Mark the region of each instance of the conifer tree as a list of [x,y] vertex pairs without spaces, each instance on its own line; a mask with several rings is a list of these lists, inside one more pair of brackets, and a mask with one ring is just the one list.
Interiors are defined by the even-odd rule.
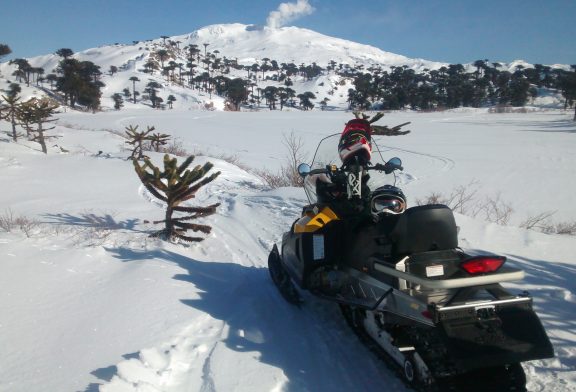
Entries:
[[33,67],[29,64],[28,60],[20,58],[10,60],[9,64],[17,66],[17,70],[12,74],[20,79],[23,78],[28,87],[30,83],[30,76],[32,72]]
[[83,105],[95,111],[100,105],[101,89],[105,85],[98,79],[101,76],[100,67],[89,61],[81,61],[71,58],[66,58],[60,61],[56,71],[60,75],[57,79],[56,87],[58,91],[63,93],[67,102],[73,109],[78,104]]
[[132,150],[130,158],[138,160],[144,158],[143,151],[143,143],[149,140],[149,134],[156,128],[148,126],[146,131],[138,132],[138,126],[129,125],[125,128],[127,137],[129,139],[126,143],[134,146]]
[[74,53],[72,49],[66,48],[60,48],[62,49],[58,49],[55,53],[56,54],[64,59],[68,59],[70,57],[74,55]]
[[114,107],[116,110],[120,110],[124,105],[124,101],[122,95],[118,93],[114,93],[111,98],[113,99],[114,103]]
[[170,56],[168,51],[164,49],[161,49],[155,52],[156,55],[160,61],[161,63],[161,67],[163,70],[164,66],[164,61],[166,61],[169,57]]
[[12,53],[12,51],[11,49],[8,45],[0,43],[0,59],[5,56],[11,53]]
[[45,132],[56,127],[46,128],[46,124],[57,120],[51,117],[56,113],[56,109],[60,106],[56,102],[48,98],[36,99],[38,98],[33,98],[20,105],[17,115],[20,122],[28,132],[31,141],[34,141],[40,144],[43,153],[47,154],[46,140],[58,137],[56,136],[47,136]]
[[314,108],[314,104],[311,101],[311,99],[316,99],[316,98],[315,94],[309,91],[300,94],[296,96],[300,99],[300,104],[303,108],[305,110],[309,110],[313,108]]
[[152,148],[155,152],[159,152],[160,151],[160,147],[167,144],[168,140],[170,139],[170,135],[158,133],[153,133],[152,135],[148,136],[148,139]]
[[18,115],[20,97],[16,94],[8,94],[8,96],[1,95],[6,104],[0,105],[0,118],[10,122],[12,127],[12,137],[14,142],[17,142],[18,135],[16,130],[17,120],[17,113]]
[[[213,166],[209,161],[202,166],[198,165],[192,170],[188,169],[195,156],[190,156],[179,166],[176,158],[171,158],[167,153],[164,157],[164,171],[153,165],[149,159],[145,158],[142,167],[135,158],[133,161],[136,172],[143,184],[153,196],[166,203],[165,220],[152,222],[156,224],[164,223],[164,228],[152,235],[168,239],[178,239],[188,242],[202,241],[203,237],[192,237],[185,234],[189,230],[210,234],[211,226],[206,225],[189,223],[193,220],[214,214],[219,203],[204,207],[191,207],[181,205],[185,202],[195,197],[197,191],[203,186],[214,180],[221,172],[217,172],[205,177]],[[173,217],[174,212],[181,212],[186,214],[185,216]]]
[[[571,85],[571,91],[573,100],[576,100],[576,65],[571,65],[572,72],[570,73],[571,77],[571,82],[570,87]],[[576,103],[574,106],[574,115],[573,120],[576,121]]]
[[151,100],[152,106],[153,108],[157,108],[159,105],[158,89],[162,88],[163,86],[157,82],[155,81],[150,81],[147,85],[144,91],[147,95],[147,99]]
[[240,78],[236,78],[231,80],[227,80],[226,86],[226,90],[224,92],[232,106],[235,111],[239,110],[240,104],[245,101],[248,97],[248,91],[246,87],[246,82]]
[[134,76],[130,77],[129,80],[133,82],[133,103],[136,104],[136,99],[137,93],[135,89],[135,83],[140,81],[140,79],[138,77]]
[[10,83],[9,88],[7,92],[7,96],[10,97],[15,97],[19,95],[17,94],[20,94],[22,90],[20,84],[16,83]]
[[172,109],[173,103],[174,102],[176,101],[176,97],[175,99],[174,95],[169,95],[167,99],[168,104],[170,109]]
[[575,109],[574,114],[573,120],[576,121],[576,104],[574,104],[576,100],[576,65],[571,65],[571,72],[565,71],[560,71],[558,78],[558,85],[561,91],[562,95],[565,99],[564,109],[566,109],[573,104]]

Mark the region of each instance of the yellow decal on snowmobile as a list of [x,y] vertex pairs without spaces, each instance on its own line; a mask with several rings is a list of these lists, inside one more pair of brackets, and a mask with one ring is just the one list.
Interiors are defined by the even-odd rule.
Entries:
[[324,207],[321,211],[314,215],[308,213],[297,221],[294,226],[294,233],[311,233],[316,231],[322,228],[330,222],[332,221],[339,220],[338,216],[328,207]]

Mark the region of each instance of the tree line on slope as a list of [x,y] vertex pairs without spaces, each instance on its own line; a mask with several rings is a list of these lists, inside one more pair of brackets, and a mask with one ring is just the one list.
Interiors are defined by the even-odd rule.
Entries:
[[479,60],[474,63],[475,72],[467,72],[462,64],[453,64],[434,70],[425,70],[420,74],[407,67],[391,67],[390,72],[374,66],[367,72],[356,72],[351,74],[354,78],[354,88],[348,91],[348,100],[351,106],[365,109],[376,105],[383,109],[390,110],[408,108],[419,110],[429,110],[443,108],[472,107],[482,107],[498,105],[509,105],[517,107],[526,105],[531,98],[537,98],[540,89],[556,90],[561,92],[565,100],[565,108],[573,105],[576,98],[576,65],[572,65],[572,72],[536,64],[533,69],[518,65],[514,71],[500,70],[500,63],[490,63],[486,60]]
[[[568,71],[537,64],[531,69],[518,65],[513,71],[503,70],[501,63],[491,63],[487,60],[478,60],[473,63],[474,71],[469,73],[462,64],[451,64],[434,70],[426,69],[419,73],[407,66],[384,68],[380,66],[349,65],[330,61],[324,68],[315,63],[310,64],[280,63],[273,59],[265,58],[251,65],[244,65],[221,54],[219,50],[207,51],[209,43],[203,43],[204,51],[194,44],[180,48],[180,41],[167,40],[163,35],[163,42],[146,46],[149,55],[140,71],[152,75],[157,72],[169,83],[183,87],[226,98],[227,110],[238,110],[242,106],[259,108],[262,103],[271,110],[282,109],[287,106],[307,110],[314,109],[316,100],[322,110],[326,108],[331,98],[341,86],[352,85],[346,93],[350,110],[379,109],[392,110],[409,108],[415,110],[436,110],[461,107],[485,107],[501,105],[523,106],[546,90],[559,91],[564,98],[565,109],[573,106],[576,99],[576,64]],[[52,90],[63,95],[63,101],[73,107],[77,104],[93,110],[99,109],[102,87],[100,67],[90,62],[73,59],[71,49],[61,49],[56,52],[62,59],[56,69],[44,77],[44,69],[31,67],[25,59],[10,60],[18,67],[14,74],[20,82],[49,82]],[[164,108],[164,99],[159,95],[163,85],[151,79],[140,93],[136,88],[136,83],[141,81],[136,75],[128,79],[130,86],[112,96],[116,110],[122,108],[126,100],[136,104],[139,96],[141,102],[149,102],[152,108]],[[338,75],[340,81],[329,90],[326,97],[321,99],[309,90],[298,95],[292,87],[296,78],[309,81],[326,74]],[[170,109],[177,98],[171,93],[166,99]],[[118,66],[110,66],[109,74],[113,75],[121,70]],[[2,45],[0,51],[10,51],[7,45]],[[247,73],[245,77],[236,76],[242,71]],[[231,69],[236,71],[233,77]]]
[[[218,50],[207,52],[208,43],[204,43],[204,52],[193,44],[180,48],[180,42],[164,41],[162,48],[153,51],[141,71],[152,74],[157,71],[170,82],[226,97],[233,103],[232,110],[237,110],[240,104],[259,107],[262,100],[270,110],[281,109],[285,106],[299,107],[305,110],[312,109],[317,98],[313,92],[307,92],[297,95],[292,88],[295,78],[309,81],[321,75],[334,74],[340,78],[340,86],[350,81],[353,86],[347,93],[349,108],[355,110],[378,109],[397,109],[432,110],[461,107],[482,107],[500,105],[523,106],[546,90],[560,91],[565,100],[565,108],[573,106],[576,99],[576,65],[570,71],[537,64],[531,69],[518,65],[514,71],[502,70],[501,63],[491,63],[487,60],[478,60],[473,63],[474,71],[469,73],[462,64],[451,64],[435,70],[424,69],[420,74],[406,66],[392,67],[387,70],[380,66],[365,67],[359,63],[353,66],[332,61],[324,68],[315,63],[309,64],[279,63],[274,59],[264,58],[258,63],[243,65],[220,54]],[[230,79],[231,69],[247,72],[246,77]],[[320,108],[325,108],[330,98],[325,96],[320,102]],[[328,91],[328,96],[335,95],[338,85]],[[269,82],[267,86],[259,87],[258,82]],[[295,101],[295,97],[300,100],[298,105]],[[183,58],[187,61],[177,61]],[[270,85],[274,81],[277,85]]]
[[[289,106],[307,110],[313,109],[314,105],[311,100],[316,99],[314,93],[308,91],[298,95],[291,87],[293,83],[290,76],[299,75],[309,80],[320,75],[322,70],[317,64],[307,65],[284,64],[278,65],[277,61],[266,58],[262,59],[262,64],[255,63],[249,66],[239,64],[237,60],[221,56],[219,50],[207,51],[208,43],[204,44],[204,52],[194,44],[180,48],[179,42],[169,41],[149,47],[150,55],[139,71],[152,75],[159,73],[167,83],[207,93],[211,99],[213,94],[226,98],[227,110],[239,110],[241,105],[258,107],[263,103],[272,110]],[[136,82],[142,81],[136,76],[130,77],[132,90],[127,87],[120,93],[114,94],[115,107],[120,110],[125,100],[135,103],[139,96],[143,102],[150,102],[152,107],[163,107],[163,100],[158,93],[163,86],[154,80],[148,81],[142,93],[136,90]],[[271,85],[263,87],[258,86],[258,80],[281,84],[280,86]],[[169,107],[176,100],[172,94],[168,99]],[[244,78],[237,75],[243,71],[248,72]],[[117,71],[118,67],[111,67],[110,73]],[[232,70],[236,71],[236,76],[232,76]]]
[[[40,67],[32,67],[26,59],[20,58],[10,60],[9,64],[15,65],[16,69],[12,74],[19,83],[25,83],[27,87],[32,83],[39,86],[45,82],[50,83],[51,91],[47,91],[49,96],[59,100],[64,104],[72,108],[82,107],[92,111],[96,111],[100,109],[101,89],[106,85],[100,80],[102,73],[99,66],[89,61],[82,61],[72,58],[74,52],[70,49],[65,48],[57,50],[56,54],[62,58],[54,72],[44,76],[45,70]],[[58,95],[54,94],[55,91]]]

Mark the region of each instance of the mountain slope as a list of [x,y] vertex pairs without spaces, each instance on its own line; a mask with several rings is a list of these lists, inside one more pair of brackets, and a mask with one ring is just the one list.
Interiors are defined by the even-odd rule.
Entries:
[[250,64],[265,57],[275,59],[279,62],[311,63],[315,62],[322,66],[326,66],[331,60],[349,65],[362,64],[367,67],[374,64],[389,66],[400,66],[404,65],[416,70],[426,67],[431,69],[438,68],[444,64],[420,59],[410,59],[404,56],[386,52],[374,47],[324,35],[311,30],[295,27],[283,27],[275,29],[263,27],[239,24],[214,25],[203,28],[188,35],[172,37],[176,40],[180,40],[184,43],[198,44],[201,48],[204,43],[210,43],[209,50],[219,50],[223,53],[230,53],[229,58],[237,58],[240,63]]
[[[107,45],[78,52],[73,57],[81,61],[90,61],[99,66],[102,73],[101,80],[105,85],[102,91],[102,106],[104,110],[114,108],[112,94],[124,94],[124,90],[131,92],[134,87],[142,94],[149,81],[160,83],[163,87],[161,92],[164,102],[169,95],[176,97],[175,108],[199,109],[208,106],[218,109],[224,109],[224,100],[217,96],[188,88],[186,77],[168,82],[168,78],[160,75],[160,71],[146,72],[146,65],[150,60],[159,67],[172,62],[181,68],[174,73],[179,74],[188,70],[189,53],[185,48],[189,45],[196,45],[202,54],[207,50],[221,60],[235,62],[244,67],[249,67],[256,63],[261,65],[274,59],[279,65],[294,63],[296,67],[315,63],[324,68],[332,62],[339,66],[362,67],[367,71],[374,65],[388,71],[392,67],[406,67],[417,72],[438,69],[449,64],[419,59],[413,59],[384,51],[374,47],[324,35],[310,30],[296,27],[272,28],[239,24],[220,24],[205,27],[189,34],[127,44]],[[292,89],[298,94],[309,91],[316,95],[316,105],[324,98],[329,99],[329,106],[334,109],[346,109],[348,105],[348,89],[353,88],[352,79],[327,72],[310,80],[298,75],[292,76]],[[196,76],[206,72],[212,76],[221,75],[231,78],[246,78],[250,73],[248,69],[224,67],[217,71],[208,68],[204,62],[195,63],[193,71]],[[61,58],[53,53],[28,59],[31,66],[44,69],[44,76],[54,73]],[[257,87],[263,89],[269,86],[284,87],[283,81],[275,81],[276,71],[257,71]],[[0,87],[6,90],[17,67],[6,62],[0,64]],[[24,88],[23,99],[45,94],[49,83],[45,82],[41,86],[44,90],[34,87]],[[519,65],[528,68],[533,66],[521,61],[501,65],[503,69],[513,70]],[[147,104],[131,104],[129,96],[124,96],[125,106],[147,108]],[[159,50],[168,50],[167,58],[161,60],[157,54]],[[553,105],[558,99],[548,97],[544,103],[548,106]],[[134,76],[141,79],[135,86],[128,80]],[[468,63],[465,67],[470,73],[476,68]],[[118,72],[110,73],[111,66],[117,68]]]

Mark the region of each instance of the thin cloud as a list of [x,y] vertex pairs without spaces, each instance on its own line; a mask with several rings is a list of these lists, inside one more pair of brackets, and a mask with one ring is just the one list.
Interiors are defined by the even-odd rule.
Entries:
[[267,27],[275,29],[283,26],[287,23],[295,20],[303,16],[309,15],[313,13],[314,9],[308,2],[308,0],[299,0],[295,3],[281,3],[276,11],[272,11],[268,16],[267,21]]

